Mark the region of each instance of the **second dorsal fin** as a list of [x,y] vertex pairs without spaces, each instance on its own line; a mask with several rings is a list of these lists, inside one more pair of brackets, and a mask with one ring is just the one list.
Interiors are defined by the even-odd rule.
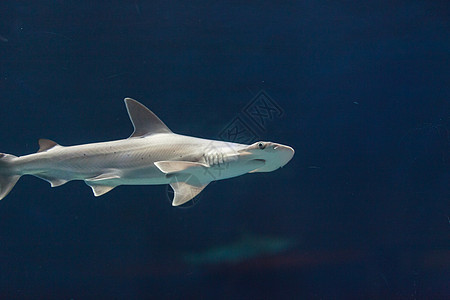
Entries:
[[126,106],[130,119],[133,124],[134,128],[134,133],[129,137],[140,137],[153,134],[160,133],[172,133],[172,131],[152,112],[146,107],[137,101],[133,99],[129,98],[124,99]]
[[55,147],[59,147],[61,146],[57,143],[51,140],[47,139],[39,139],[38,144],[39,142],[39,148],[38,152],[43,152],[51,149]]

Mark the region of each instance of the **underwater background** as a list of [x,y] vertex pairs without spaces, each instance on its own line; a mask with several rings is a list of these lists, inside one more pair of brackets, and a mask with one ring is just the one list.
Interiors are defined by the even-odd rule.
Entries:
[[251,174],[210,184],[194,202],[178,209],[170,205],[171,189],[165,186],[122,186],[99,198],[93,196],[90,188],[78,180],[52,190],[47,182],[25,175],[0,205],[0,299],[96,299],[103,298],[126,299],[446,299],[450,298],[450,8],[447,1],[26,1],[0,1],[0,152],[22,155],[36,152],[38,138],[49,138],[65,146],[126,138],[133,132],[122,98],[133,97],[147,106],[176,133],[214,139],[244,142],[271,141],[292,146],[297,151],[291,162],[275,172]]

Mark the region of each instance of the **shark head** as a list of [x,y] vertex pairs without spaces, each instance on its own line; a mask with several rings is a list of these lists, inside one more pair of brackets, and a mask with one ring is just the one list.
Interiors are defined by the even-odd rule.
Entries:
[[292,158],[295,152],[293,148],[289,146],[284,145],[271,142],[259,141],[248,146],[241,151],[242,155],[246,155],[249,160],[254,160],[263,161],[264,165],[250,172],[250,173],[259,172],[270,172],[282,167],[288,163]]

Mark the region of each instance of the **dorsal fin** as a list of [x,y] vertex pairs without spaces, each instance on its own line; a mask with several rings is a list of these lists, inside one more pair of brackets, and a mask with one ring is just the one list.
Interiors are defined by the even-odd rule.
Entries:
[[130,119],[133,124],[134,128],[134,133],[129,137],[140,137],[153,134],[160,133],[172,133],[172,131],[152,112],[146,107],[137,101],[133,99],[129,98],[124,99],[126,106]]
[[46,151],[60,145],[53,141],[48,139],[39,139],[38,143],[40,148],[39,147],[38,153],[41,152]]

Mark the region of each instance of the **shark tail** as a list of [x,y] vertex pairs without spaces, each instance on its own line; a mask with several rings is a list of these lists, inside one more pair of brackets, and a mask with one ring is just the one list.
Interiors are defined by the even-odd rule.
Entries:
[[21,175],[16,174],[12,171],[12,167],[11,162],[18,157],[10,154],[0,153],[0,200],[4,198],[10,192],[17,182],[21,176]]

